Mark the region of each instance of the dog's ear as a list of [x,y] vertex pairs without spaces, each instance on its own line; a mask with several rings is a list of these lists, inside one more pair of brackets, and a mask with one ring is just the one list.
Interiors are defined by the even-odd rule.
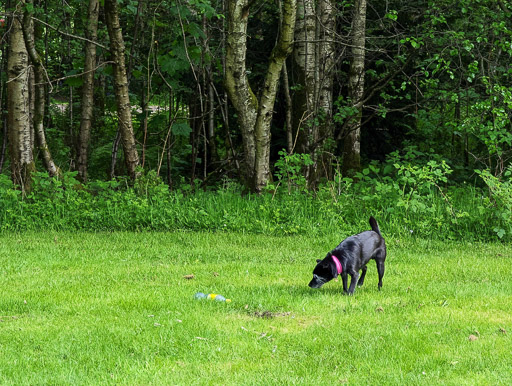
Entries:
[[330,267],[330,263],[329,259],[332,255],[332,253],[330,251],[323,260],[318,259],[317,261],[318,263],[322,262],[322,266],[325,268],[329,268]]

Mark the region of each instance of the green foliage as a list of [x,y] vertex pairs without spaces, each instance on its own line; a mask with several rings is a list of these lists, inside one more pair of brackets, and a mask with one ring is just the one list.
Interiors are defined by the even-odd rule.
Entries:
[[406,213],[410,210],[415,211],[425,211],[427,207],[422,198],[431,196],[435,190],[442,194],[444,193],[440,185],[448,182],[447,176],[453,172],[444,159],[440,162],[435,160],[431,160],[422,165],[413,164],[409,162],[401,162],[398,152],[392,152],[389,158],[396,170],[396,176],[395,181],[400,190],[400,199],[397,203],[397,207],[405,209]]
[[[275,173],[278,181],[278,185],[285,184],[288,190],[288,194],[290,194],[294,191],[305,192],[308,188],[308,183],[304,173],[305,168],[313,164],[313,162],[310,155],[297,153],[290,154],[284,149],[279,152],[280,158],[275,163],[276,172]],[[278,187],[271,185],[267,187],[270,190],[274,190]]]
[[[449,201],[447,187],[454,181],[475,181],[474,169],[487,168],[499,176],[506,167],[512,151],[512,133],[510,121],[512,106],[512,71],[509,64],[512,57],[512,21],[509,2],[486,0],[436,1],[407,3],[393,0],[374,5],[366,26],[365,92],[362,116],[361,158],[368,174],[357,177],[367,185],[354,184],[353,190],[381,189],[401,197],[398,202],[405,211],[425,212],[425,198],[435,190],[445,202]],[[166,175],[168,166],[172,180],[190,183],[192,164],[197,161],[209,174],[202,183],[217,187],[225,178],[242,180],[237,162],[244,151],[242,137],[234,124],[234,112],[222,101],[226,28],[223,3],[206,0],[146,2],[126,0],[119,7],[130,74],[130,96],[133,106],[159,106],[158,112],[152,109],[146,122],[146,110],[132,116],[139,155],[144,144],[144,168]],[[63,171],[76,166],[81,100],[84,41],[75,37],[86,35],[87,17],[83,2],[71,0],[64,5],[55,2],[28,4],[28,10],[36,16],[35,27],[44,33],[36,36],[36,44],[42,57],[47,57],[45,68],[51,100],[45,120],[45,129],[53,159]],[[100,23],[98,34],[98,66],[95,70],[95,108],[89,155],[89,179],[109,179],[112,146],[118,127],[115,110],[112,68],[107,55],[108,37],[104,24]],[[276,40],[279,10],[271,1],[248,8],[247,74],[256,94],[267,70],[264,58],[270,55]],[[340,157],[345,126],[359,111],[350,99],[346,82],[351,56],[344,42],[333,42],[335,64],[328,76],[338,80],[333,87],[333,136],[321,140],[335,157]],[[307,186],[304,176],[313,155],[294,155],[272,152],[270,167],[276,174],[270,190],[305,193]],[[407,153],[412,143],[423,154],[437,153],[436,164],[402,164],[398,169],[390,161],[376,174],[371,159],[383,159],[392,152]],[[351,36],[353,0],[334,3],[339,36]],[[273,150],[284,144],[284,97],[276,107],[272,141]],[[329,117],[321,109],[301,123],[302,127],[319,126]],[[298,73],[290,78],[290,91],[300,91],[304,85],[296,83],[300,77]],[[123,154],[119,150],[116,175],[124,175]],[[338,190],[349,183],[341,175],[331,184]],[[438,180],[446,164],[454,172],[445,176],[452,181]],[[205,139],[206,118],[215,135]],[[5,71],[0,73],[4,87],[7,80]],[[1,9],[7,16],[11,13],[2,3]],[[4,27],[4,42],[10,32]],[[38,170],[44,169],[38,159]],[[299,137],[299,149],[304,139]]]
[[511,220],[512,208],[510,168],[502,181],[487,172],[481,172],[482,177],[489,187],[488,191],[469,186],[453,187],[446,182],[451,170],[443,160],[430,160],[421,165],[408,162],[412,152],[401,156],[395,153],[383,166],[373,162],[353,179],[337,175],[333,181],[320,186],[316,193],[312,194],[303,189],[305,180],[293,178],[304,160],[300,155],[283,162],[282,182],[290,185],[290,190],[280,190],[278,185],[271,194],[241,196],[242,188],[235,182],[227,181],[215,191],[195,191],[183,189],[171,191],[153,171],[141,172],[141,176],[133,185],[122,179],[110,181],[93,181],[85,185],[78,183],[75,173],[65,173],[62,178],[51,178],[45,173],[34,174],[33,190],[24,199],[5,175],[0,178],[0,231],[22,231],[39,229],[112,231],[157,230],[231,231],[272,235],[287,235],[294,234],[313,235],[349,233],[355,229],[367,229],[369,215],[375,216],[389,235],[397,237],[416,237],[437,239],[490,240],[512,240]]
[[467,117],[463,125],[476,136],[481,143],[485,144],[489,155],[494,156],[501,160],[505,152],[512,147],[512,134],[510,120],[510,113],[512,110],[512,87],[496,84],[491,84],[488,78],[483,78],[482,80],[487,90],[486,97],[475,103],[470,107],[473,114]]
[[337,100],[336,100],[334,104],[336,108],[333,118],[334,122],[339,124],[343,124],[345,120],[346,120],[354,116],[358,113],[358,110],[355,106],[354,108],[348,99],[346,102],[343,96],[339,96]]
[[492,229],[497,235],[502,240],[506,235],[508,239],[512,233],[512,165],[510,165],[503,175],[503,180],[495,176],[488,170],[476,171],[487,185],[490,195],[485,200],[481,209],[486,210],[483,208],[491,209],[494,219],[493,223],[494,225]]
[[[490,207],[483,207],[481,198],[485,193],[476,188],[468,186],[449,186],[448,177],[452,171],[446,161],[434,159],[420,161],[427,155],[412,148],[402,155],[395,152],[389,156],[387,162],[381,165],[374,163],[365,168],[352,179],[337,174],[333,182],[327,183],[319,195],[326,205],[332,205],[333,211],[348,216],[348,222],[354,217],[359,218],[362,227],[369,215],[377,213],[380,219],[392,227],[394,234],[438,238],[441,234],[443,239],[495,239],[490,227],[495,210]],[[329,195],[333,202],[328,200]]]

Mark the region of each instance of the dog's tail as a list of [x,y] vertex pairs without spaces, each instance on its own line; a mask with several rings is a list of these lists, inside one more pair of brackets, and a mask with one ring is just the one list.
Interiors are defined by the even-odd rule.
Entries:
[[372,230],[378,234],[381,235],[379,227],[377,222],[373,216],[372,217],[371,215],[369,220]]

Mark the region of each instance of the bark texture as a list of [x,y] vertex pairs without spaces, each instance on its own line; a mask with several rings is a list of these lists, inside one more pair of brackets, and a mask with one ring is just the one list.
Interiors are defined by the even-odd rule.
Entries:
[[99,4],[98,0],[89,0],[88,15],[88,22],[86,32],[87,41],[85,47],[85,58],[82,95],[81,118],[80,128],[78,150],[78,173],[79,179],[83,182],[87,182],[88,172],[87,174],[88,152],[93,119],[94,97],[94,71],[96,63],[96,46],[94,43],[97,39],[97,33],[99,9]]
[[311,154],[314,164],[306,170],[306,176],[313,187],[322,173],[329,174],[325,168],[319,169],[321,165],[330,164],[330,160],[323,160],[324,156],[322,152],[326,139],[331,138],[333,134],[332,113],[332,94],[335,46],[335,9],[331,0],[298,0],[298,6],[293,59],[294,72],[296,76],[294,82],[297,86],[293,99],[293,109],[294,113],[293,124],[294,131],[299,131],[298,140],[298,152]]
[[[21,20],[21,15],[14,14],[9,39],[8,62],[8,82],[7,86],[8,114],[9,148],[11,160],[11,174],[14,184],[21,187],[24,192],[30,188],[31,174],[35,169],[33,157],[33,142],[31,133],[30,116],[29,79],[28,54],[23,36]],[[24,1],[20,1],[15,9],[20,9],[24,6]]]
[[113,68],[114,72],[114,85],[118,115],[119,127],[127,172],[131,179],[135,179],[137,175],[136,169],[139,164],[139,159],[134,134],[131,113],[131,106],[129,96],[128,83],[125,60],[125,46],[119,19],[119,14],[116,0],[105,0],[105,16],[109,36],[112,59],[114,62]]
[[351,175],[355,172],[360,170],[361,166],[360,159],[360,143],[361,131],[362,103],[364,92],[365,58],[365,39],[366,17],[366,0],[356,0],[354,11],[352,31],[352,57],[348,82],[349,90],[349,97],[356,112],[348,125],[348,131],[344,139],[343,150],[343,160],[342,171],[343,175]]
[[294,46],[293,59],[294,73],[296,74],[295,85],[297,86],[293,96],[293,126],[295,131],[300,130],[298,141],[298,147],[297,151],[301,153],[309,153],[309,149],[313,138],[313,125],[309,123],[314,121],[314,115],[316,76],[317,65],[316,54],[316,48],[317,44],[316,35],[316,19],[315,4],[314,0],[298,0],[298,7],[295,34],[295,38],[296,42]]
[[225,84],[230,99],[238,115],[238,122],[242,133],[242,137],[244,154],[244,176],[247,185],[251,186],[254,180],[255,148],[254,128],[257,115],[258,101],[251,88],[248,79],[246,71],[247,35],[247,30],[249,15],[249,0],[237,0],[235,1],[228,1],[227,8],[228,29],[226,51],[226,67]]
[[[33,21],[28,11],[25,11],[22,24],[24,40],[33,70],[34,74],[33,119],[33,124],[35,135],[37,142],[37,149],[40,153],[45,167],[48,173],[51,177],[59,175],[61,172],[55,163],[51,154],[46,138],[44,127],[45,99],[46,101],[45,86],[46,82],[42,60],[35,46],[35,34]],[[27,3],[32,3],[32,1],[27,1]]]
[[270,127],[278,84],[281,71],[284,61],[291,51],[294,38],[293,34],[295,26],[296,0],[283,0],[283,15],[280,28],[280,34],[271,54],[263,86],[259,100],[255,96],[249,84],[246,72],[247,28],[249,16],[249,0],[233,0],[228,3],[228,31],[226,61],[226,87],[230,98],[238,114],[238,121],[242,131],[245,155],[246,180],[254,191],[261,192],[266,185],[270,177]]

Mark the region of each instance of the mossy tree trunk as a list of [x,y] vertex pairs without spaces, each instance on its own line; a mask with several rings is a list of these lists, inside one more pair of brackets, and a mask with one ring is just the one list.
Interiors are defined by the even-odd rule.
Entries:
[[238,121],[242,134],[245,160],[245,182],[254,192],[261,192],[270,179],[270,127],[279,78],[284,61],[291,51],[293,40],[293,33],[295,26],[296,0],[283,0],[283,15],[280,27],[280,34],[271,54],[262,90],[258,99],[253,92],[248,80],[246,70],[247,34],[247,26],[249,21],[250,5],[249,0],[233,0],[228,3],[227,15],[228,23],[228,31],[226,57],[226,73],[225,84],[230,99],[238,114]]

